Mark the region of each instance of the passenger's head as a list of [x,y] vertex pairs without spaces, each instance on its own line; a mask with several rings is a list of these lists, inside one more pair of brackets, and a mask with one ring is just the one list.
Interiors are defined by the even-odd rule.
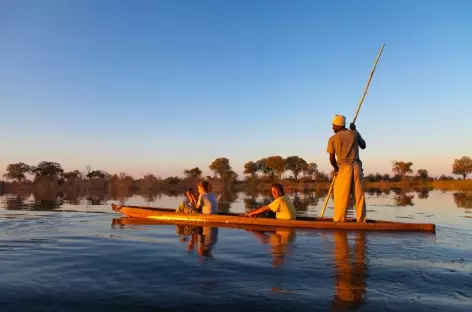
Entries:
[[345,116],[339,115],[335,115],[332,121],[332,128],[335,133],[339,132],[340,130],[345,129],[345,126],[346,120]]
[[271,185],[271,189],[273,197],[276,198],[280,197],[285,195],[284,189],[282,184],[280,183],[274,183]]
[[201,181],[198,185],[198,189],[199,193],[207,193],[211,191],[211,185],[209,181]]

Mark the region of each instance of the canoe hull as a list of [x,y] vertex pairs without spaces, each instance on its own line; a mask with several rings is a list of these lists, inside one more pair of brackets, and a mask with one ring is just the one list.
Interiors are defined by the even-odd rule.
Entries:
[[209,224],[216,225],[221,224],[250,225],[291,228],[346,230],[377,231],[405,231],[412,232],[416,231],[427,232],[435,232],[435,225],[422,223],[408,223],[374,220],[369,220],[364,223],[358,223],[351,219],[346,222],[333,222],[331,218],[314,218],[306,217],[295,220],[284,220],[264,218],[254,218],[242,217],[235,214],[220,214],[214,215],[181,213],[177,213],[173,210],[168,209],[134,206],[120,206],[112,204],[112,209],[132,218],[142,218],[170,222],[182,222],[196,224]]

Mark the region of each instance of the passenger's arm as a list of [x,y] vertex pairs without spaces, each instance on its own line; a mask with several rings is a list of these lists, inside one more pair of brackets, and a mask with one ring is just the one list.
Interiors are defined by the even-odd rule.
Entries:
[[198,210],[202,210],[201,209],[203,205],[202,200],[203,200],[202,197],[203,197],[202,194],[200,194],[197,202],[195,205]]
[[241,214],[248,217],[250,217],[266,211],[270,210],[270,207],[268,206],[263,206],[259,208],[257,208],[247,213]]
[[189,195],[191,196],[191,200],[192,204],[196,206],[197,202],[197,199],[196,199],[194,194],[192,193]]

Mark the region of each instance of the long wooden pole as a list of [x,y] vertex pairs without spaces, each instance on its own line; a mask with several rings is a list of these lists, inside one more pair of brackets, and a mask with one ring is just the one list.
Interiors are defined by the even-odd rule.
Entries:
[[367,83],[363,94],[357,109],[355,115],[355,116],[352,122],[353,124],[356,122],[358,115],[358,114],[363,103],[364,99],[366,95],[372,78],[376,69],[377,64],[383,51],[385,44],[382,44],[381,48],[377,57],[373,68],[371,72]]
[[[382,44],[381,48],[375,62],[364,91],[357,109],[355,113],[355,116],[352,122],[354,124],[356,121],[357,117],[366,95],[372,78],[376,68],[378,61],[379,60],[384,48],[385,44]],[[333,188],[337,174],[337,172],[333,177],[328,193],[328,194],[324,202],[323,208],[321,212],[320,216],[323,217],[325,211]]]

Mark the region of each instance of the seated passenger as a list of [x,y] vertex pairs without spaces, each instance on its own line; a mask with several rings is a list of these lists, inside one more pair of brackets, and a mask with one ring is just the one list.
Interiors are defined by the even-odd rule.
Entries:
[[176,212],[183,213],[192,213],[215,214],[218,212],[218,202],[216,196],[211,191],[211,186],[210,182],[206,181],[201,181],[198,185],[198,189],[199,195],[198,200],[195,200],[195,197],[190,189],[186,193],[187,199],[188,197],[188,202],[184,202],[179,205],[179,208],[176,209]]
[[260,207],[242,215],[247,217],[251,217],[263,213],[268,213],[272,212],[272,215],[267,217],[286,220],[296,220],[296,210],[292,202],[289,197],[285,195],[284,189],[282,184],[278,183],[274,183],[271,187],[272,194],[274,198],[273,202],[266,206]]

